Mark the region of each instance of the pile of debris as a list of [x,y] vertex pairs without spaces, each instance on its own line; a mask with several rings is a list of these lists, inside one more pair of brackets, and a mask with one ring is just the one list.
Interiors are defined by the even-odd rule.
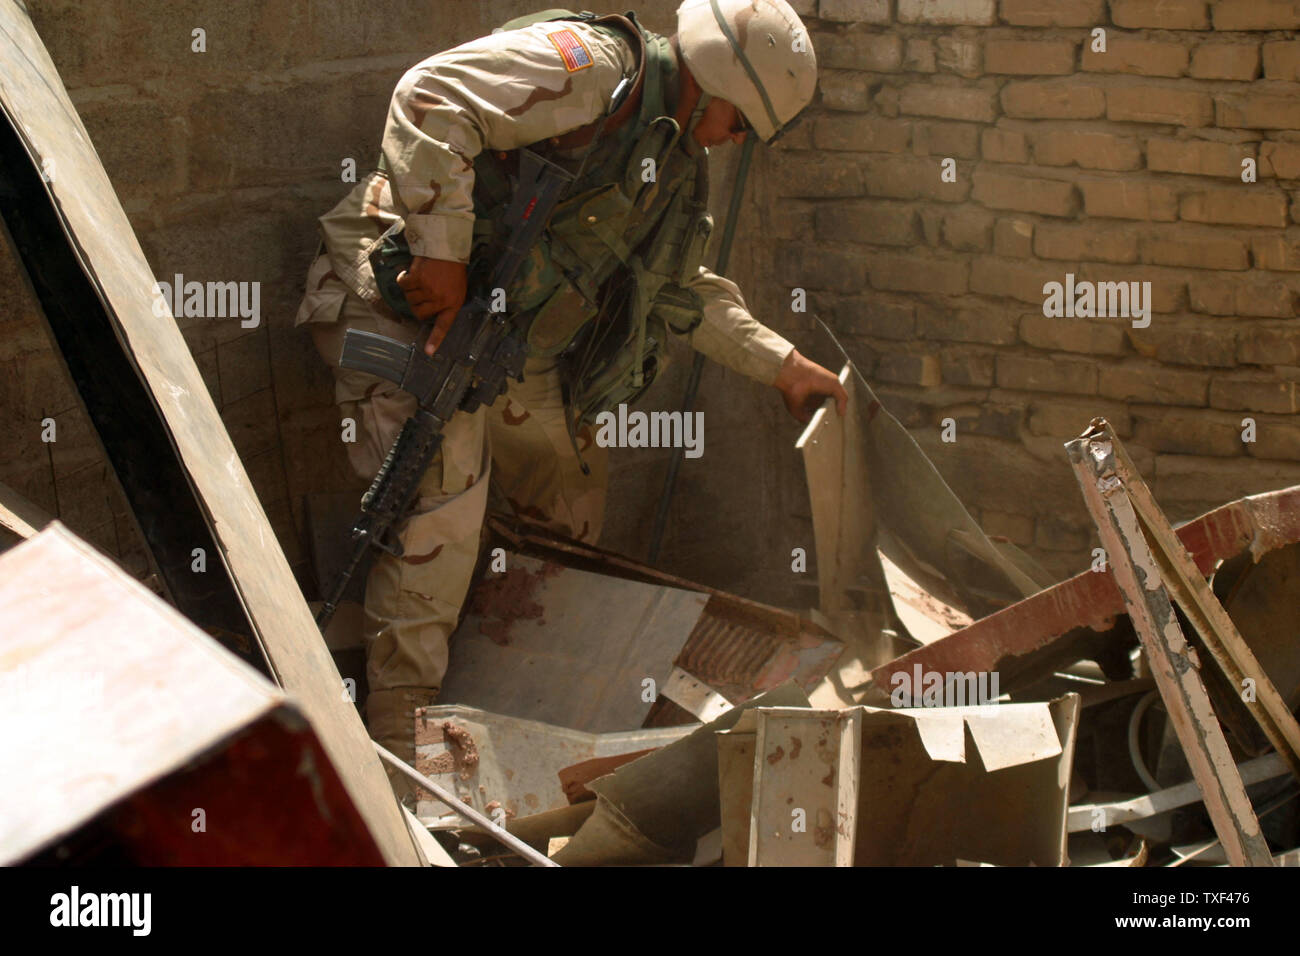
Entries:
[[[7,711],[0,771],[33,784],[4,791],[0,856],[6,863],[426,863],[456,865],[974,865],[1015,866],[1300,865],[1298,804],[1300,671],[1300,487],[1241,499],[1172,530],[1110,427],[1100,419],[1067,448],[1108,562],[1050,587],[1028,556],[982,533],[910,437],[848,365],[849,414],[818,413],[801,440],[813,501],[821,607],[801,615],[707,588],[511,518],[489,518],[490,547],[508,570],[483,570],[455,635],[441,704],[416,713],[416,767],[379,753],[422,787],[416,812],[397,815],[409,846],[379,816],[384,800],[343,754],[356,720],[354,684],[316,714],[221,648],[184,616],[19,496],[0,486],[0,523],[19,544],[0,556],[0,623],[6,638]],[[319,637],[260,648],[283,680],[293,658],[326,650]],[[315,691],[340,679],[326,655],[294,678]],[[346,613],[326,635],[347,672]],[[69,687],[77,706],[49,694]]]
[[[490,522],[508,569],[484,576],[454,639],[441,705],[417,714],[417,768],[396,767],[426,788],[415,814],[399,810],[377,753],[355,708],[363,687],[340,676],[337,662],[357,648],[318,629],[176,322],[158,320],[151,271],[78,116],[22,6],[1,0],[0,216],[149,551],[153,591],[4,486],[0,488],[0,609],[0,778],[22,784],[0,789],[0,863],[521,865],[1299,865],[1300,677],[1300,486],[1233,502],[1173,530],[1107,424],[1097,420],[1067,451],[1106,554],[1106,563],[1059,584],[1012,544],[986,536],[921,451],[849,365],[840,375],[852,398],[845,417],[820,410],[800,441],[812,496],[820,606],[804,615],[744,600],[505,519]],[[58,177],[41,176],[47,157],[58,157]]]
[[[1067,449],[1109,561],[1055,586],[1025,553],[983,534],[917,446],[849,365],[840,377],[852,395],[847,417],[820,411],[800,440],[812,493],[822,607],[803,616],[747,602],[504,519],[490,521],[495,544],[509,551],[508,573],[483,576],[456,635],[443,703],[418,715],[417,769],[447,800],[426,791],[418,815],[461,865],[512,865],[526,861],[496,841],[499,828],[558,865],[1300,865],[1300,732],[1293,714],[1299,702],[1300,487],[1243,499],[1172,530],[1111,429],[1099,419]],[[458,802],[494,820],[492,827],[466,827]]]

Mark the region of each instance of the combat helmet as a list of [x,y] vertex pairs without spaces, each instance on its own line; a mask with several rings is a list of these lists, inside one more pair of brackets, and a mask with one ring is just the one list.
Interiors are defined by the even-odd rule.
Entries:
[[816,59],[808,32],[786,0],[684,0],[677,10],[677,37],[681,55],[706,97],[722,98],[737,106],[761,140],[770,144],[789,128],[811,99],[816,86]]

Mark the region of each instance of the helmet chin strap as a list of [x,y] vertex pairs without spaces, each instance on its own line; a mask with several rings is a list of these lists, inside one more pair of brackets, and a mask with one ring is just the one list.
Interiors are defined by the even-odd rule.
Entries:
[[682,141],[686,153],[691,156],[696,155],[702,147],[698,144],[693,134],[695,129],[712,99],[711,94],[701,91],[700,97],[692,113],[682,134]]

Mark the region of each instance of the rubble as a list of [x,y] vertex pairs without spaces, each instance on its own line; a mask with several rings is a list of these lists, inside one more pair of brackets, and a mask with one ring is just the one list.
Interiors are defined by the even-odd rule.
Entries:
[[[897,865],[1094,866],[1207,865],[1225,852],[1216,839],[1187,844],[1177,840],[1209,832],[1202,794],[1232,783],[1247,735],[1241,728],[1220,740],[1212,771],[1143,792],[1145,739],[1166,739],[1165,754],[1203,746],[1219,726],[1202,683],[1197,735],[1168,750],[1177,720],[1142,738],[1161,701],[1180,700],[1148,663],[1158,647],[1144,619],[1134,633],[1123,610],[1134,600],[1114,566],[1072,579],[1016,600],[1014,561],[993,543],[962,552],[982,554],[984,571],[960,561],[937,578],[901,511],[891,511],[892,536],[856,479],[881,472],[870,442],[848,440],[867,387],[846,368],[843,378],[859,393],[845,422],[819,415],[801,439],[812,487],[840,485],[841,497],[816,524],[823,606],[809,615],[846,641],[835,666],[809,696],[832,705],[782,703],[771,692],[725,712],[676,743],[607,768],[578,791],[568,816],[553,808],[511,822],[563,865]],[[1177,671],[1184,685],[1214,662],[1252,678],[1266,704],[1243,706],[1273,741],[1288,742],[1290,711],[1300,690],[1295,654],[1272,644],[1267,669],[1257,661],[1203,578],[1226,565],[1239,583],[1250,575],[1221,561],[1242,553],[1291,555],[1298,546],[1300,488],[1233,502],[1174,531],[1161,519],[1130,462],[1121,482],[1133,498],[1144,496],[1141,527],[1132,523],[1125,546],[1149,541],[1163,558],[1133,555],[1193,612],[1204,665],[1191,656]],[[1234,836],[1226,860],[1267,865],[1290,857],[1266,848],[1263,825],[1273,826],[1270,839],[1292,846],[1298,837],[1287,754],[1271,753],[1242,761],[1234,796],[1208,817]],[[978,616],[989,594],[949,575],[988,575],[991,568],[1003,574],[1002,609]],[[857,518],[868,543],[887,541],[902,558],[898,564],[830,520],[837,514]],[[1085,438],[1119,456],[1123,445],[1096,422]],[[931,639],[918,641],[892,612],[905,603]],[[947,675],[924,693],[916,689],[899,700],[900,685],[924,674]],[[597,567],[649,573],[631,562],[587,554]],[[692,694],[703,703],[714,693],[706,680],[688,674]],[[908,645],[915,648],[867,669],[863,660]],[[1003,687],[969,679],[989,671],[1009,677]],[[964,690],[990,692],[993,699],[948,699]],[[1124,566],[1123,547],[1110,540],[1111,564]],[[1081,764],[1077,747],[1082,734],[1090,748]],[[1088,662],[1088,657],[1104,659],[1113,673]],[[1272,673],[1286,680],[1270,695]],[[572,549],[551,541],[552,555]],[[715,767],[717,791],[705,783]],[[879,445],[898,459],[899,446]]]
[[[921,621],[949,628],[974,610],[966,585],[941,583],[942,597],[926,601],[928,566],[906,573],[880,551],[851,556],[844,537],[831,533],[842,562],[829,559],[824,606],[799,615],[749,602],[499,516],[489,522],[494,541],[508,545],[513,577],[484,575],[452,647],[463,667],[438,704],[417,714],[417,767],[399,769],[426,788],[417,815],[405,815],[423,859],[436,865],[1017,866],[1292,865],[1297,834],[1290,708],[1300,695],[1300,670],[1275,639],[1262,665],[1249,648],[1261,628],[1238,632],[1200,569],[1228,567],[1238,596],[1251,573],[1221,560],[1242,552],[1293,557],[1292,489],[1224,506],[1174,532],[1159,514],[1117,439],[1099,421],[1069,448],[1087,498],[1097,489],[1112,494],[1109,504],[1089,504],[1106,521],[1129,501],[1121,537],[1102,529],[1111,567],[1033,594],[933,640],[919,642],[893,611],[905,603]],[[1254,755],[1240,721],[1225,737],[1201,675],[1209,662],[1258,689],[1241,711],[1280,752]],[[1163,612],[1163,629],[1143,614],[1134,618],[1142,651],[1116,681],[1084,660],[1091,649],[1134,646],[1123,607]],[[970,679],[1012,652],[984,635],[1013,633],[1039,664],[1010,671],[1010,688]],[[5,526],[28,537],[47,520],[8,494]],[[835,444],[823,415],[804,450],[811,469],[824,467]],[[1081,593],[1110,596],[1081,619],[1067,617]],[[1168,596],[1191,613],[1192,635],[1179,631]],[[874,535],[915,556],[905,533],[890,537],[882,522]],[[867,669],[862,658],[910,645],[912,649]],[[1190,768],[1195,780],[1157,784],[1148,764],[1163,778]],[[881,603],[866,608],[864,581],[885,591]],[[1160,702],[1173,713],[1190,703],[1185,715],[1159,727]],[[490,678],[503,670],[529,675],[520,686]],[[1173,652],[1187,662],[1158,669],[1148,662]],[[457,694],[492,702],[502,713],[454,700]],[[1023,633],[1028,622],[1050,622],[1045,631]],[[1140,751],[1163,739],[1155,760]],[[1181,554],[1172,542],[1201,545]],[[595,607],[600,628],[582,614]]]
[[736,725],[747,712],[757,707],[808,706],[807,698],[796,685],[787,684],[740,704],[676,742],[621,767],[588,785],[597,795],[595,811],[555,857],[561,865],[627,865],[676,862],[685,863],[695,859],[699,844],[722,826],[719,793],[717,733]]
[[[1065,451],[1105,546],[1106,564],[1059,583],[1011,543],[987,535],[851,363],[839,375],[851,397],[845,418],[822,407],[798,441],[809,481],[820,606],[780,609],[678,578],[611,552],[559,538],[524,520],[491,516],[488,544],[508,570],[482,572],[451,646],[451,665],[438,705],[418,713],[416,768],[372,746],[331,653],[352,649],[346,612],[323,640],[177,325],[155,320],[152,274],[76,113],[29,22],[5,3],[0,55],[6,65],[0,155],[17,204],[5,215],[50,327],[148,544],[162,601],[6,486],[0,495],[0,679],[24,682],[0,717],[0,776],[24,785],[0,789],[0,863],[91,863],[110,853],[127,862],[595,866],[1300,866],[1300,729],[1293,714],[1300,703],[1300,486],[1239,499],[1173,530],[1114,433],[1099,419]],[[93,717],[49,702],[78,667],[114,684]],[[198,787],[238,825],[204,842],[183,839]],[[380,759],[427,791],[414,815],[392,800]],[[58,178],[40,180],[40,159],[58,153]],[[317,548],[337,535],[312,523]]]
[[[872,673],[878,688],[887,694],[892,673],[920,664],[926,671],[999,671],[1004,689],[1025,686],[1081,660],[1097,660],[1112,681],[1132,674],[1127,647],[1137,645],[1135,636],[1125,642],[1131,631],[1120,593],[1111,575],[1089,570],[1047,588],[1011,606],[984,617],[954,634],[909,652]],[[1300,490],[1298,486],[1233,501],[1182,525],[1175,533],[1203,576],[1210,575],[1220,563],[1237,559],[1259,562],[1278,549],[1294,555],[1300,539]],[[1290,672],[1300,665],[1294,656],[1286,655]]]
[[[691,727],[649,728],[599,734],[489,712],[460,705],[441,705],[424,709],[416,726],[416,769],[454,793],[458,799],[488,815],[493,802],[503,809],[506,820],[565,807],[578,798],[592,776],[573,770],[594,761],[604,761],[597,766],[611,770],[610,759],[657,749],[682,738]],[[416,814],[429,826],[436,828],[456,827],[460,819],[438,801],[421,801]]]
[[832,711],[770,707],[750,710],[732,730],[719,736],[720,767],[726,865],[770,866],[899,866],[956,865],[959,859],[999,865],[1065,865],[1067,784],[1079,711],[1077,695],[1048,703],[886,710],[861,706]]
[[1295,773],[1300,777],[1300,728],[1283,706],[1267,674],[1263,673],[1181,546],[1107,423],[1096,419],[1082,437],[1066,446],[1087,505],[1097,524],[1102,541],[1159,690],[1220,839],[1233,865],[1271,865],[1271,856],[1201,678],[1199,661],[1176,621],[1169,591],[1177,593],[1185,613],[1192,616],[1204,646],[1233,682],[1257,691],[1260,703],[1250,710]]

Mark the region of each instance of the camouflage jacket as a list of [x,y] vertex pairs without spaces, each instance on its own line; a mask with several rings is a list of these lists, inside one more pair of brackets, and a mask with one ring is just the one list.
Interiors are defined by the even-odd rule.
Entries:
[[[392,98],[383,139],[381,168],[370,173],[320,221],[327,256],[317,260],[308,276],[307,293],[296,323],[335,319],[338,313],[325,298],[342,294],[326,277],[331,271],[345,287],[372,304],[381,301],[368,260],[379,239],[394,223],[402,222],[413,255],[468,263],[474,239],[474,160],[482,150],[506,151],[551,140],[594,121],[606,112],[617,83],[636,72],[636,55],[628,41],[583,22],[546,22],[489,35],[431,57],[411,68],[399,81]],[[751,317],[737,285],[703,267],[686,285],[701,297],[703,318],[688,336],[691,346],[712,359],[764,384],[771,384],[793,345]],[[577,37],[578,45],[552,38],[561,30]]]

